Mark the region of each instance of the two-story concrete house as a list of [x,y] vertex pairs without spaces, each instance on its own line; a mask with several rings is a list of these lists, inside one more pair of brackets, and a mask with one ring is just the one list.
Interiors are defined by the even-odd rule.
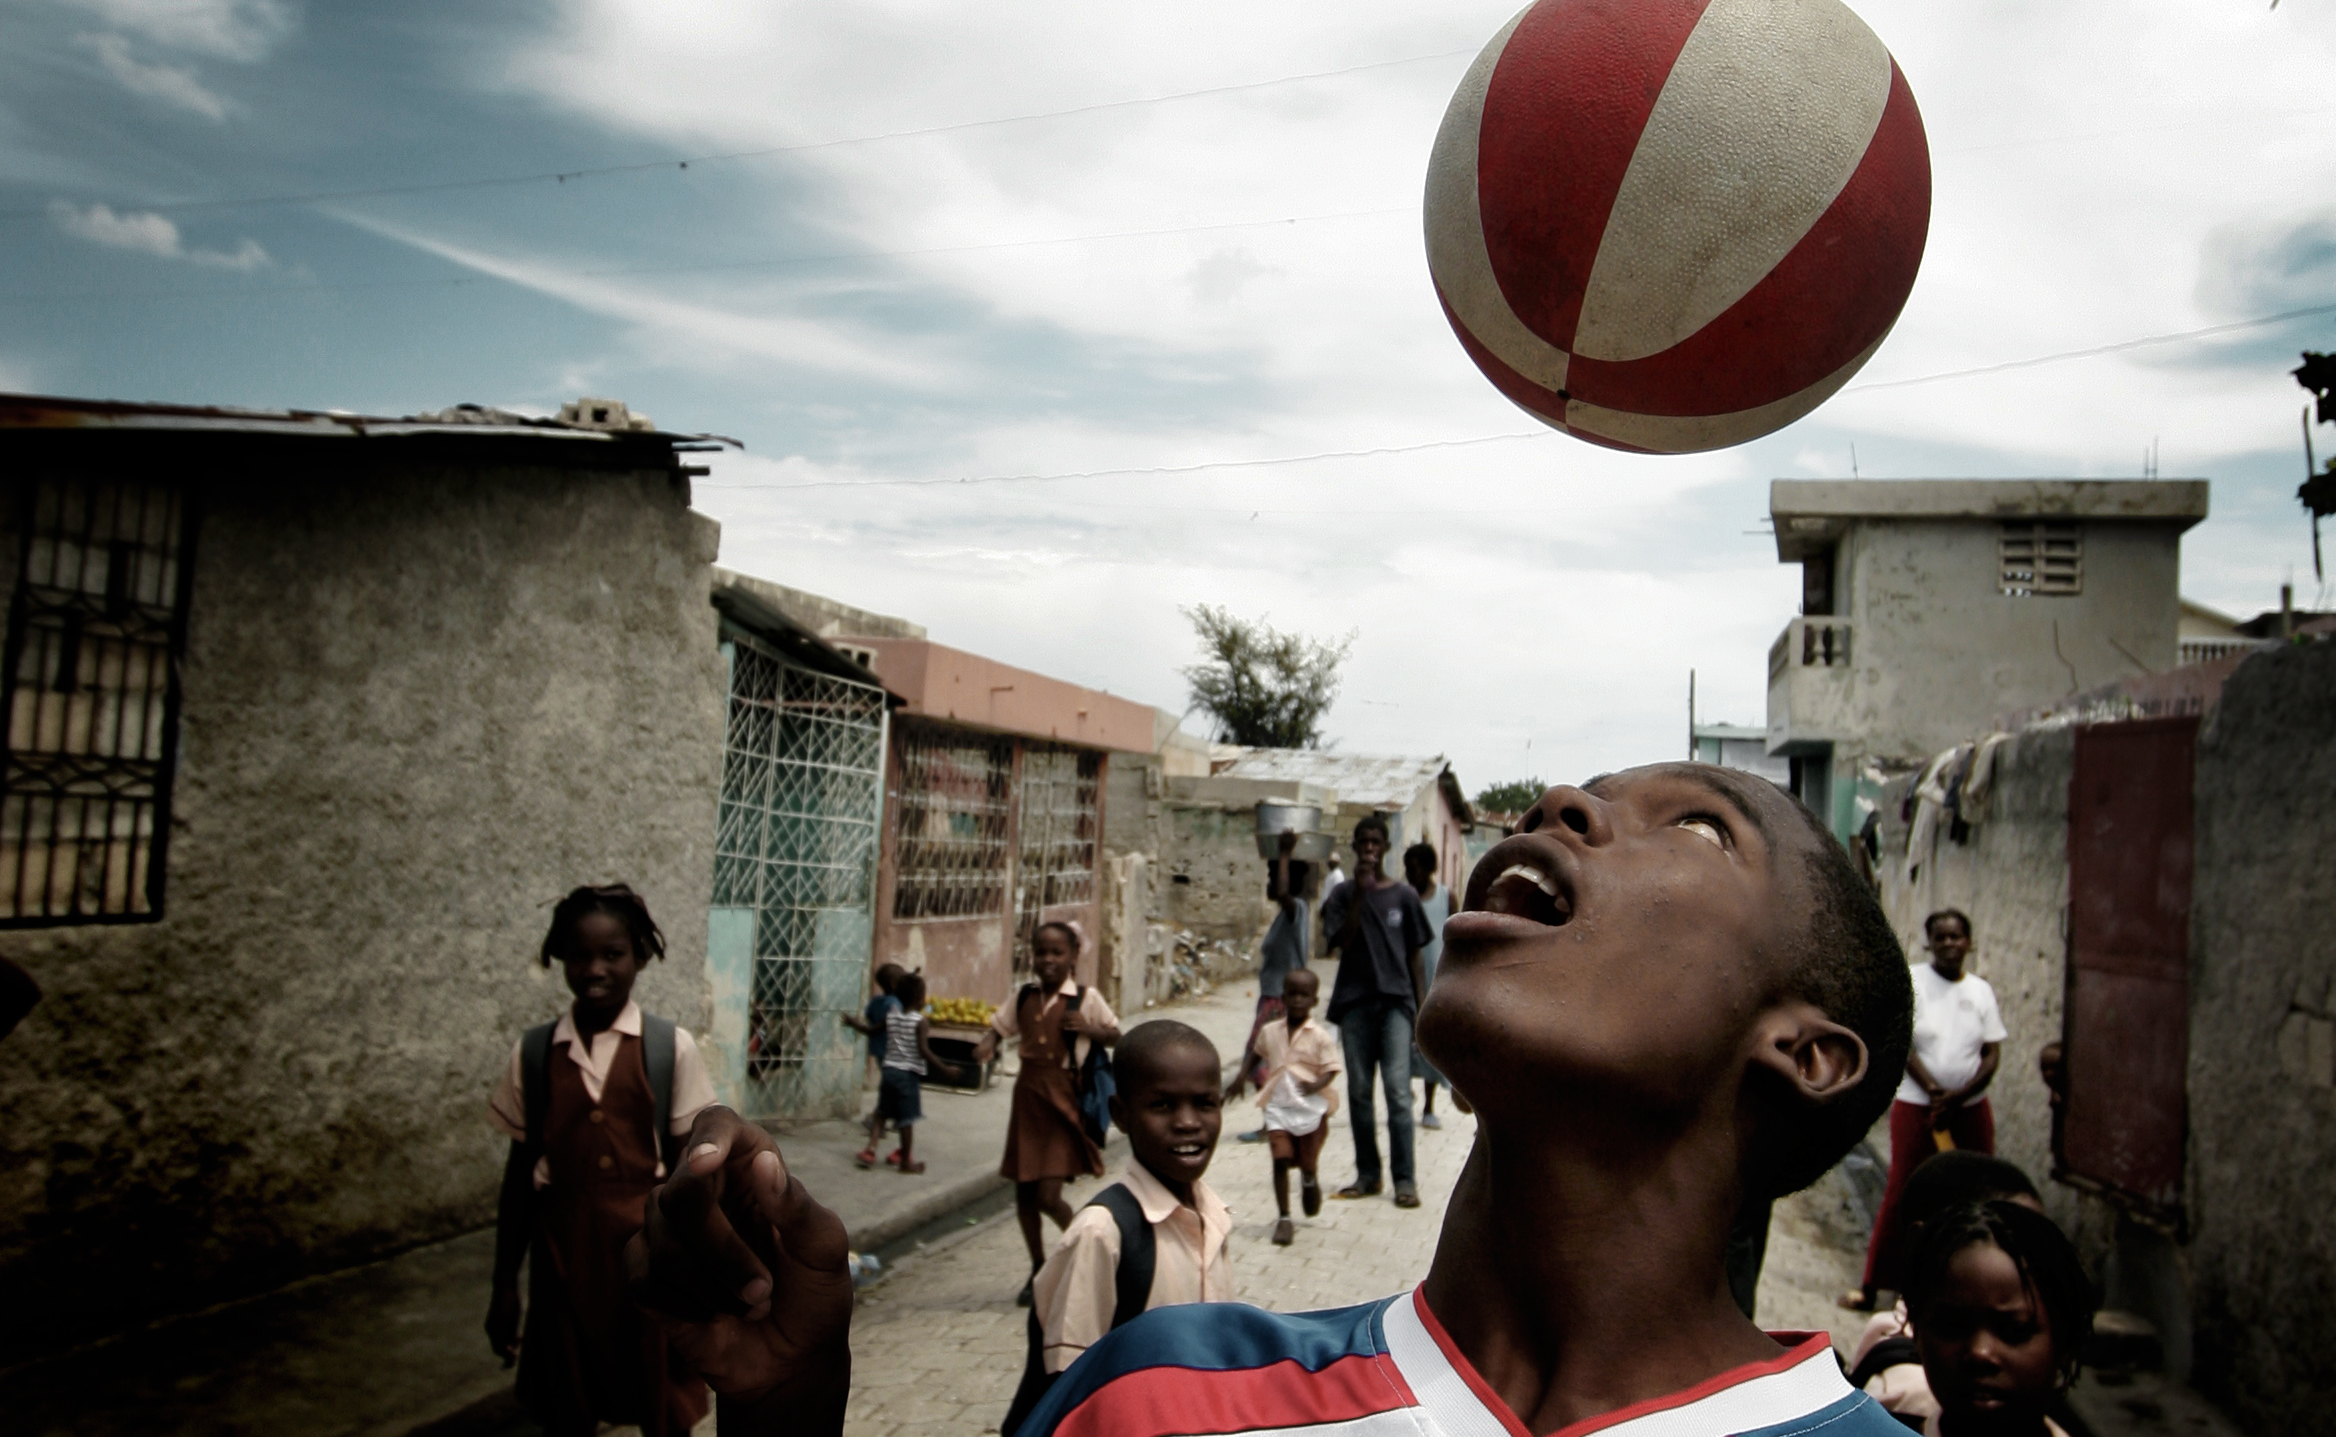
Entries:
[[1801,614],[1788,622],[1769,652],[1767,750],[1790,761],[1792,789],[1846,838],[1863,820],[1856,803],[1862,774],[1895,772],[1989,728],[1995,716],[2127,677],[2176,666],[2182,611],[2178,589],[2180,536],[2208,514],[2207,481],[2026,480],[1774,481],[1770,506],[1779,560],[1803,569]]

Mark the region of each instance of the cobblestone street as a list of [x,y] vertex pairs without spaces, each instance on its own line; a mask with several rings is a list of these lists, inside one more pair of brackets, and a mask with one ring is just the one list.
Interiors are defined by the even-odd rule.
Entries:
[[[896,1274],[865,1292],[853,1325],[854,1390],[846,1437],[951,1437],[996,1430],[1019,1379],[1024,1356],[1026,1311],[1012,1301],[1028,1271],[1020,1233],[1010,1210],[940,1248],[903,1260]],[[1418,1133],[1420,1209],[1400,1211],[1387,1196],[1351,1202],[1327,1200],[1318,1219],[1299,1218],[1298,1241],[1284,1249],[1269,1242],[1274,1216],[1270,1160],[1263,1146],[1234,1142],[1235,1133],[1256,1127],[1256,1111],[1246,1099],[1228,1108],[1225,1135],[1208,1180],[1235,1212],[1231,1247],[1242,1300],[1278,1310],[1305,1310],[1357,1302],[1409,1287],[1425,1274],[1442,1220],[1446,1196],[1466,1160],[1475,1120],[1448,1111],[1442,1094],[1437,1107],[1447,1126]],[[1320,1167],[1327,1195],[1353,1176],[1352,1143],[1344,1110],[1334,1116]],[[1074,1206],[1088,1200],[1102,1183],[1081,1182],[1067,1194]]]

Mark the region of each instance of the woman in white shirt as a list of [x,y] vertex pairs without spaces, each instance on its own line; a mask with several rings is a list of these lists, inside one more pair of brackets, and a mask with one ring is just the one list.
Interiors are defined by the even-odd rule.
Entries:
[[1971,920],[1959,910],[1949,909],[1931,914],[1924,923],[1931,963],[1912,972],[1915,1001],[1913,1043],[1905,1077],[1890,1111],[1891,1164],[1881,1208],[1876,1218],[1861,1288],[1840,1297],[1840,1306],[1857,1311],[1873,1311],[1879,1289],[1898,1289],[1899,1203],[1906,1181],[1925,1158],[1948,1147],[1990,1153],[1995,1149],[1992,1109],[1984,1093],[1997,1071],[2005,1030],[1995,994],[1987,982],[1964,971],[1971,944]]

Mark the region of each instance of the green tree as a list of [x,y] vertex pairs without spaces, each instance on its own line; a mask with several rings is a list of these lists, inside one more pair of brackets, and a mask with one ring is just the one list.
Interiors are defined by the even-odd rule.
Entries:
[[1321,720],[1336,698],[1339,686],[1338,670],[1355,641],[1352,632],[1331,643],[1278,631],[1262,621],[1243,620],[1225,608],[1202,604],[1182,611],[1193,624],[1205,655],[1204,661],[1181,671],[1189,682],[1193,705],[1211,715],[1220,741],[1267,748],[1313,748],[1319,746]]
[[1475,797],[1475,807],[1481,811],[1509,814],[1522,813],[1540,798],[1547,786],[1538,777],[1494,784],[1482,789]]

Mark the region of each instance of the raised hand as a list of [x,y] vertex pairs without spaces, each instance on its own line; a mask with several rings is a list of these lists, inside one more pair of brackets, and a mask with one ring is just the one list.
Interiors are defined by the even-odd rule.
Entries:
[[628,1244],[626,1255],[634,1300],[660,1315],[689,1364],[721,1395],[720,1426],[725,1433],[786,1433],[793,1437],[829,1437],[841,1431],[850,1375],[849,1325],[853,1302],[845,1228],[788,1170],[771,1136],[727,1108],[715,1105],[698,1116],[677,1172],[650,1195],[644,1228]]

